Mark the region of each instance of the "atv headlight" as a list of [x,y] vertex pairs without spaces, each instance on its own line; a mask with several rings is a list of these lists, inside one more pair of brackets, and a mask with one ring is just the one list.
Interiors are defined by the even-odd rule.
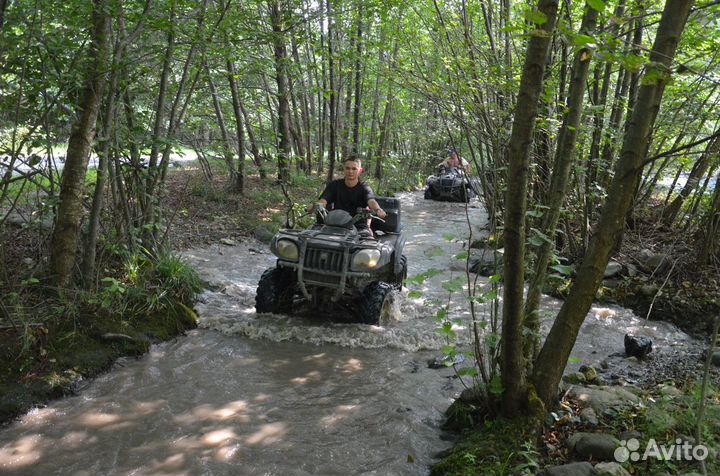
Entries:
[[286,239],[279,239],[276,244],[276,249],[278,257],[290,261],[298,261],[299,255],[299,250],[297,245],[293,241]]
[[354,254],[351,265],[353,269],[372,269],[376,267],[380,259],[381,255],[380,251],[373,249],[367,249],[365,250],[361,250]]

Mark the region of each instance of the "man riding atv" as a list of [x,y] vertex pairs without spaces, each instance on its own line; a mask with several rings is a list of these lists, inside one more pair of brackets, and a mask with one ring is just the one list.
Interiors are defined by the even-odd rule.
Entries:
[[[323,216],[326,212],[330,203],[330,210],[337,209],[344,210],[354,216],[358,208],[368,207],[382,219],[386,217],[386,213],[377,202],[370,186],[364,182],[360,181],[359,176],[363,171],[360,159],[349,158],[344,161],[343,166],[344,178],[334,180],[326,186],[317,203],[309,205],[307,209],[308,213],[315,211]],[[372,238],[372,233],[366,221],[354,224],[363,238]]]
[[451,168],[460,169],[467,171],[469,166],[469,164],[464,158],[460,158],[457,150],[453,147],[448,147],[448,157],[437,165],[438,172],[442,173]]
[[[278,258],[275,266],[265,270],[259,281],[256,296],[256,309],[258,313],[278,313],[291,314],[296,310],[311,308],[313,315],[325,314],[325,310],[336,310],[338,305],[345,305],[345,315],[356,316],[353,320],[376,325],[394,300],[393,293],[401,288],[407,273],[407,261],[402,253],[405,242],[400,223],[400,200],[392,197],[375,197],[370,187],[359,180],[361,165],[358,160],[345,160],[344,165],[344,178],[330,182],[317,202],[307,209],[317,213],[318,223],[308,229],[300,231],[292,229],[281,230],[271,241],[271,250]],[[372,221],[372,231],[367,225]]]
[[426,181],[426,187],[424,193],[424,198],[439,201],[463,202],[467,203],[476,193],[470,180],[468,175],[469,169],[469,163],[465,160],[460,158],[456,150],[452,147],[448,149],[448,157],[436,166],[438,171],[436,175],[429,176]]

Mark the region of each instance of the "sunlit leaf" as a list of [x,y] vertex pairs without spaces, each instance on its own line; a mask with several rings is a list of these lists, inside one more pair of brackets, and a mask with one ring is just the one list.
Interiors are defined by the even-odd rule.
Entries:
[[589,5],[595,10],[599,12],[603,12],[606,8],[606,4],[601,0],[587,0],[588,5]]

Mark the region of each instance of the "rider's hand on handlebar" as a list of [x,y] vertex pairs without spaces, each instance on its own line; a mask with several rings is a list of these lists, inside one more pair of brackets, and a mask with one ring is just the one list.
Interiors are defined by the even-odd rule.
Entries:
[[383,219],[386,218],[387,214],[382,208],[378,208],[375,212],[379,218]]

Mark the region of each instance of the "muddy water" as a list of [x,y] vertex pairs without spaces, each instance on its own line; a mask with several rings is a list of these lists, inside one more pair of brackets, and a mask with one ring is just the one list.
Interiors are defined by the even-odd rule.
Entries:
[[[402,196],[410,277],[434,267],[445,271],[413,289],[423,293],[419,298],[410,298],[407,290],[398,295],[388,319],[380,326],[334,323],[324,316],[257,315],[254,311],[255,286],[262,271],[275,262],[265,245],[255,242],[230,246],[218,245],[185,253],[211,287],[197,306],[201,319],[200,328],[174,341],[158,345],[139,360],[121,360],[113,371],[87,384],[77,394],[30,413],[20,421],[0,431],[0,474],[77,476],[224,475],[426,475],[435,454],[450,446],[441,433],[442,413],[463,388],[451,369],[433,370],[426,365],[446,342],[435,330],[437,324],[432,318],[440,305],[447,305],[451,316],[459,319],[456,329],[460,343],[470,342],[465,301],[462,294],[444,291],[441,283],[464,274],[462,262],[453,257],[463,250],[467,227],[462,205],[426,201],[417,193]],[[645,323],[624,309],[594,308],[583,326],[571,366],[596,361],[613,352],[622,352],[622,337],[628,330],[653,336],[657,353],[683,351],[694,342],[671,326],[661,323]],[[487,218],[476,203],[468,211],[476,235]],[[546,316],[552,316],[560,304],[547,298],[542,307]],[[487,316],[489,309],[482,306],[480,318]]]

